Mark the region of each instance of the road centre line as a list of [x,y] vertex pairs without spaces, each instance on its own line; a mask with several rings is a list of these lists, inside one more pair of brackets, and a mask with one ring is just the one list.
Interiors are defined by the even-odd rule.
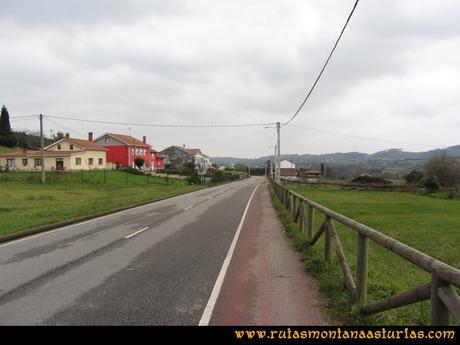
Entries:
[[[124,213],[142,209],[145,208],[152,207],[153,204],[157,205],[185,196],[193,195],[196,193],[202,192],[202,190],[198,190],[192,192],[156,201],[143,205],[131,208],[117,212],[84,221],[68,225],[55,229],[43,232],[33,235],[14,240],[1,244],[0,243],[0,248],[35,238],[66,230],[72,227],[78,226],[92,222],[122,214]],[[238,184],[247,181],[239,181],[233,183]],[[209,189],[217,189],[221,186],[217,186],[216,187],[212,187]]]
[[236,245],[251,202],[260,184],[258,184],[253,191],[249,199],[236,232],[233,239],[226,257],[225,258],[223,264],[216,281],[208,301],[198,325],[201,326],[206,326],[209,324],[213,311],[221,290],[225,276],[227,271],[235,249]]
[[148,227],[144,227],[144,228],[137,231],[129,235],[124,237],[126,239],[128,239],[150,228]]
[[184,211],[188,210],[195,206],[196,205],[193,205],[189,206],[185,208],[184,207]]

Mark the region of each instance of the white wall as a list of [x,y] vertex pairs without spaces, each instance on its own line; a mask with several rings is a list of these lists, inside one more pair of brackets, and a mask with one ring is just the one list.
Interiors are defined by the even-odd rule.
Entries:
[[290,162],[291,161],[284,160],[280,162],[280,168],[296,168],[295,164]]

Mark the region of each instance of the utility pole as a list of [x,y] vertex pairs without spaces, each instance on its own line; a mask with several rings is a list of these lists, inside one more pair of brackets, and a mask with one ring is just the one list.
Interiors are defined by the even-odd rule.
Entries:
[[277,137],[276,156],[275,163],[276,161],[275,174],[275,178],[276,182],[280,183],[281,176],[280,175],[280,122],[276,122]]
[[45,170],[44,151],[44,146],[43,127],[43,115],[41,114],[39,115],[40,125],[40,137],[41,157],[41,183],[45,184]]

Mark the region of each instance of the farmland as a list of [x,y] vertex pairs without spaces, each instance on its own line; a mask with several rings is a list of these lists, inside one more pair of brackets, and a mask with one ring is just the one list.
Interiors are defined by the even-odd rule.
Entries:
[[[307,188],[303,186],[290,184],[289,188],[310,199],[369,226],[391,237],[455,267],[460,267],[460,256],[458,246],[460,242],[460,199],[441,199],[409,193],[357,191],[342,190],[337,187],[319,188]],[[351,322],[362,322],[384,324],[427,324],[429,320],[429,302],[420,303],[376,315],[365,320],[360,319],[353,312],[352,304],[341,283],[341,274],[337,265],[325,266],[321,258],[321,243],[304,252],[305,264],[308,271],[319,278],[322,290],[329,296],[330,306],[336,317]],[[430,275],[396,255],[371,241],[369,249],[369,303],[430,282]],[[355,271],[357,236],[354,231],[336,223],[337,230],[352,271]],[[319,226],[323,220],[318,213],[315,213],[315,228]],[[292,228],[284,216],[283,221]]]
[[185,181],[145,176],[129,174],[115,171],[111,172],[95,171],[96,172],[56,173],[47,174],[47,185],[38,184],[39,174],[35,173],[0,173],[0,236],[34,227],[101,212],[120,207],[157,199],[180,193],[194,191],[203,187],[198,185],[188,185]]

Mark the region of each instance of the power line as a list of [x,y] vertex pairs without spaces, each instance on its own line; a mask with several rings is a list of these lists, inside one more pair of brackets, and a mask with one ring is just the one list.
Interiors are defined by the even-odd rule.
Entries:
[[292,127],[304,129],[319,132],[335,135],[343,136],[357,139],[374,141],[381,142],[387,142],[397,144],[409,145],[418,146],[424,147],[437,148],[437,146],[417,143],[408,142],[404,142],[387,139],[383,139],[370,137],[360,136],[337,132],[319,129],[309,127],[305,127],[297,125],[293,125],[291,124],[288,126]]
[[10,116],[9,119],[25,119],[38,118],[38,115],[27,115],[23,116]]
[[59,119],[73,121],[93,123],[107,124],[129,126],[155,127],[170,128],[217,128],[240,127],[259,127],[273,125],[276,123],[267,123],[245,124],[220,124],[198,125],[174,124],[156,124],[136,123],[120,122],[97,120],[92,120],[77,118],[61,116],[47,115],[42,115],[46,118],[50,119]]
[[322,75],[338,44],[351,18],[358,4],[359,0],[356,0],[354,5],[341,31],[339,36],[336,41],[326,61],[315,81],[312,86],[307,95],[294,115],[286,122],[282,125],[284,126],[288,124],[297,116],[312,93],[315,87]]
[[52,123],[57,126],[58,126],[59,129],[63,129],[71,133],[75,133],[83,137],[87,136],[81,132],[78,131],[67,127],[61,124],[56,121],[49,118],[48,117],[48,121]]

